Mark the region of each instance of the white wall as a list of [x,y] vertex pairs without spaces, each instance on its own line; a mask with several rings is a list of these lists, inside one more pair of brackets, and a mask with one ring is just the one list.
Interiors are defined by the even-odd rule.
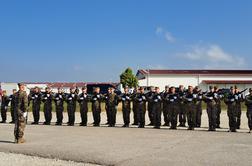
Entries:
[[2,83],[4,82],[0,83],[1,84],[1,88],[2,90],[6,90],[7,94],[7,95],[11,95],[12,94],[12,90],[14,89],[18,90],[18,86],[17,83]]
[[[139,86],[156,86],[160,87],[161,90],[164,90],[165,86],[168,85],[178,87],[179,85],[183,85],[186,87],[189,85],[195,86],[199,86],[203,91],[206,91],[210,85],[216,85],[220,88],[230,88],[230,86],[235,86],[235,84],[206,84],[201,81],[206,80],[252,80],[252,76],[248,75],[199,75],[150,75],[146,75],[145,79],[143,79],[139,80]],[[252,87],[252,84],[237,84],[238,88],[241,90]]]

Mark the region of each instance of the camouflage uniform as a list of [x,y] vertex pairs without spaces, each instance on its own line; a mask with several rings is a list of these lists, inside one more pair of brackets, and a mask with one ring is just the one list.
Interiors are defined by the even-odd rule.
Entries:
[[68,125],[70,126],[74,126],[75,121],[75,117],[76,105],[77,97],[76,93],[71,93],[67,95],[66,99],[67,105],[68,121]]
[[204,97],[204,99],[207,104],[207,110],[209,125],[209,131],[215,131],[216,129],[216,123],[217,115],[216,102],[218,99],[217,93],[213,92],[208,92]]
[[2,97],[1,110],[1,115],[2,119],[1,123],[6,123],[7,117],[7,112],[9,101],[9,97],[7,95],[3,95]]
[[94,93],[91,99],[92,105],[92,110],[94,122],[94,126],[99,126],[100,124],[101,119],[100,115],[101,111],[101,105],[102,97],[100,93]]
[[109,127],[114,127],[116,122],[116,115],[117,111],[118,99],[117,95],[114,93],[108,93],[106,97],[106,105],[108,112],[108,121]]
[[41,93],[33,93],[29,95],[29,101],[32,101],[32,110],[34,121],[32,124],[38,124],[39,122],[40,117],[40,113],[41,97]]
[[23,137],[24,135],[24,131],[26,123],[26,119],[24,115],[28,110],[28,99],[27,95],[25,91],[17,91],[19,92],[15,93],[15,106],[14,110],[15,124],[14,132],[15,140],[16,143],[23,143],[24,141]]
[[9,96],[9,101],[11,102],[11,106],[10,109],[12,121],[9,123],[14,123],[15,122],[14,109],[15,105],[13,104],[15,104],[15,100],[14,96],[16,95],[13,94]]
[[146,127],[145,126],[145,119],[146,107],[146,103],[147,99],[145,95],[146,94],[140,93],[138,93],[135,98],[137,111],[138,118],[139,122],[138,121],[139,126],[137,127],[142,128]]
[[179,122],[180,122],[179,126],[181,127],[185,127],[186,121],[186,111],[185,104],[183,98],[185,94],[185,93],[184,91],[180,91],[178,92],[180,100],[179,101]]
[[[138,125],[139,121],[138,117],[138,113],[137,110],[138,112],[137,107],[137,101],[135,100],[133,100],[133,119],[134,121],[132,125]],[[137,94],[136,92],[135,92],[132,97],[135,98],[136,98]]]
[[252,128],[252,95],[247,95],[245,98],[245,104],[247,107],[247,112],[246,115],[247,113],[248,122],[248,126],[251,132]]
[[[172,116],[171,118],[170,116],[171,114],[169,112],[169,105],[168,107],[169,104],[167,100],[166,99],[163,103],[163,109],[164,123],[165,121],[164,126],[169,126],[171,121]],[[169,92],[164,92],[162,97],[164,98],[162,99],[165,99],[169,98]]]
[[228,109],[227,107],[227,112],[229,119],[229,127],[231,132],[236,132],[237,126],[237,112],[236,101],[237,99],[235,98],[235,94],[230,93],[225,99],[225,104],[226,102]]
[[57,120],[56,125],[62,125],[63,119],[64,103],[65,97],[64,93],[57,93],[54,97],[54,99],[53,97],[55,103],[56,109],[56,114]]
[[185,97],[186,114],[187,115],[188,125],[189,126],[188,130],[194,130],[194,129],[196,125],[196,105],[198,101],[197,96],[197,94],[189,93],[187,93]]
[[83,126],[87,126],[87,121],[88,119],[87,120],[88,115],[87,117],[88,111],[88,104],[89,98],[87,94],[82,93],[78,96],[78,100],[80,107],[81,122],[80,125]]
[[153,118],[154,128],[155,128],[159,129],[161,125],[161,117],[162,107],[161,109],[162,102],[162,98],[160,93],[154,93],[154,94],[151,101],[153,102],[152,108],[153,112]]
[[156,93],[151,91],[147,93],[146,96],[148,100],[147,106],[148,110],[148,115],[150,122],[149,126],[150,125],[154,125],[154,108],[153,107],[154,103],[152,99],[155,94]]
[[241,119],[242,110],[241,109],[241,102],[245,101],[244,100],[243,95],[239,93],[237,93],[236,92],[235,97],[237,100],[236,101],[236,105],[237,119],[237,129],[240,129]]
[[[221,107],[221,100],[224,96],[222,94],[218,94],[218,99],[216,99],[216,117],[217,115],[216,122],[216,128],[220,128],[220,121]],[[217,93],[216,91],[215,93]]]
[[171,128],[169,129],[176,129],[177,127],[177,122],[179,110],[178,109],[179,98],[177,94],[176,93],[174,94],[171,93],[171,94],[167,96],[165,100],[166,100],[168,109],[169,110],[168,112],[171,122]]
[[45,120],[44,125],[50,125],[52,117],[52,103],[53,97],[51,93],[47,93],[47,92],[43,95],[42,100],[44,103],[44,114]]
[[197,92],[198,98],[198,102],[196,104],[196,127],[201,127],[201,123],[202,111],[202,97],[203,97],[201,93],[199,92]]
[[120,99],[122,102],[122,110],[123,114],[124,126],[122,127],[129,127],[130,119],[131,102],[131,97],[129,93],[125,93],[121,95]]

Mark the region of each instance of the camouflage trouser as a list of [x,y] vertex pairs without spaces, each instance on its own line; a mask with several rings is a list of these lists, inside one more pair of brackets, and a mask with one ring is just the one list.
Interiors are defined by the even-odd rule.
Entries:
[[161,125],[161,106],[157,104],[153,105],[153,122],[155,127],[160,127]]
[[186,112],[188,123],[190,129],[194,129],[194,128],[196,125],[196,109],[195,105],[194,105],[191,103],[186,105],[187,110]]
[[220,127],[220,121],[221,107],[221,103],[217,103],[216,108],[217,119],[216,120],[216,126],[219,127]]
[[154,115],[153,104],[151,103],[152,104],[148,104],[148,116],[151,123],[152,124],[154,124]]
[[7,109],[5,108],[1,108],[1,113],[2,121],[5,122],[7,118]]
[[18,113],[16,117],[15,118],[15,122],[14,135],[16,140],[21,139],[19,138],[23,138],[24,134],[25,124],[26,126],[26,121],[25,117],[23,117],[22,113]]
[[216,111],[216,105],[213,103],[208,103],[207,106],[207,111],[209,123],[209,129],[212,130],[210,129],[215,129],[216,127],[216,118],[217,120]]
[[56,111],[57,123],[60,124],[62,123],[63,119],[63,115],[64,107],[62,106],[56,106]]
[[252,109],[248,109],[246,115],[247,113],[248,122],[248,126],[251,131],[252,127]]
[[137,113],[138,117],[137,115],[138,118],[136,118],[140,121],[138,123],[140,127],[144,127],[145,125],[145,116],[146,110],[140,107],[137,112],[138,114]]
[[171,128],[176,129],[177,125],[177,122],[179,110],[177,104],[175,103],[171,103],[169,106],[168,116],[169,116],[171,123]]
[[123,107],[122,111],[123,113],[123,117],[124,123],[125,125],[129,125],[130,121],[130,107]]
[[229,127],[231,131],[233,131],[237,129],[237,111],[235,105],[229,105],[228,108],[227,112],[229,119]]
[[171,118],[169,112],[169,108],[168,104],[164,104],[163,107],[163,111],[164,121],[166,125],[169,125],[171,121]]
[[241,128],[240,127],[241,121],[241,115],[242,113],[241,108],[241,104],[236,104],[236,107],[237,111],[236,109],[237,115],[237,129]]
[[99,125],[101,120],[100,114],[101,112],[101,108],[98,107],[98,108],[94,106],[92,108],[92,112],[94,121],[94,125]]
[[185,105],[182,103],[179,104],[179,110],[180,108],[179,113],[179,119],[180,125],[183,125],[184,126],[186,122],[186,112]]
[[201,126],[201,122],[202,110],[202,104],[200,103],[196,105],[196,127],[200,127]]
[[14,122],[15,120],[14,110],[13,105],[10,109],[12,121]]
[[136,104],[133,104],[133,120],[134,120],[133,124],[138,124],[139,120],[138,117],[138,113]]
[[40,105],[33,105],[32,110],[34,121],[34,122],[38,123],[40,118]]

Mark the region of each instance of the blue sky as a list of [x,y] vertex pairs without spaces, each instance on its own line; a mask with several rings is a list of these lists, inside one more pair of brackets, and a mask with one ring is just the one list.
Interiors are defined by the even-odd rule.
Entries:
[[0,0],[0,58],[1,63],[0,80],[9,82],[20,81],[118,81],[120,73],[127,67],[132,67],[135,71],[140,68],[167,69],[251,69],[252,63],[252,1],[248,0],[173,0],[49,0],[15,0]]

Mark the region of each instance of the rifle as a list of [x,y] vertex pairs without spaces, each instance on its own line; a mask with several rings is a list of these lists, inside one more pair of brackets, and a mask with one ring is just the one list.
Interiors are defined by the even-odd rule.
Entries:
[[245,89],[239,92],[237,92],[237,94],[241,94],[247,91],[248,88]]

